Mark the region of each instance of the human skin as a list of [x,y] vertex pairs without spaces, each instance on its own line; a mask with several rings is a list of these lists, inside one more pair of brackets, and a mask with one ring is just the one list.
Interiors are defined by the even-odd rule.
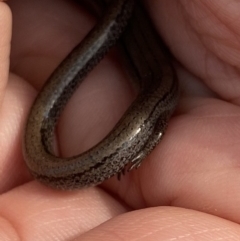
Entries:
[[[240,64],[240,46],[239,33],[240,2],[232,0],[150,0],[146,3],[159,32],[176,59],[175,66],[181,86],[181,99],[175,115],[171,120],[165,137],[138,170],[128,173],[119,181],[114,177],[97,187],[79,190],[72,192],[54,190],[36,182],[28,172],[22,156],[22,135],[28,112],[39,90],[50,74],[66,55],[85,35],[94,23],[94,19],[76,4],[66,0],[9,0],[8,5],[0,1],[0,176],[0,241],[31,240],[38,241],[63,240],[97,240],[101,241],[116,240],[154,240],[169,241],[240,240],[240,214],[239,210],[240,196],[240,110],[239,106],[240,80],[239,72]],[[119,61],[117,53],[113,51],[95,69],[72,97],[62,115],[56,133],[56,150],[60,155],[69,156],[82,152],[101,140],[117,121],[135,96],[135,89],[130,85],[128,77]],[[10,70],[8,66],[11,46]],[[14,24],[12,29],[12,15]]]

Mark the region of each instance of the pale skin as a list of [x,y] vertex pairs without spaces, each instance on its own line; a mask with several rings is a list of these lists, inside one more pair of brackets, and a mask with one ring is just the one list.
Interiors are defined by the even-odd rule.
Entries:
[[[162,0],[148,1],[148,6],[157,27],[172,52],[181,65],[176,64],[182,90],[182,97],[177,111],[171,121],[165,137],[139,169],[128,174],[119,182],[115,177],[98,187],[71,192],[56,191],[42,185],[32,179],[23,160],[21,150],[22,133],[29,109],[37,93],[48,76],[70,50],[82,39],[93,24],[93,18],[72,2],[63,0],[20,0],[9,0],[11,13],[8,6],[0,1],[0,171],[0,217],[0,240],[36,240],[76,240],[103,240],[150,240],[173,241],[236,240],[240,240],[240,214],[239,210],[240,196],[240,147],[240,99],[240,47],[239,32],[240,2],[232,0]],[[99,141],[111,128],[127,107],[133,98],[134,92],[114,52],[98,66],[72,98],[63,114],[56,133],[57,150],[61,155],[68,156],[80,153]],[[11,63],[9,76],[9,54],[11,48]],[[14,19],[14,27],[12,31],[12,15]]]

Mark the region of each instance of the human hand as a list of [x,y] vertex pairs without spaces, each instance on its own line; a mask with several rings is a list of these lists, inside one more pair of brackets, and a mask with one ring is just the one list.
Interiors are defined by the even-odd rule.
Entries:
[[[48,76],[64,57],[85,35],[93,23],[92,18],[71,1],[57,0],[48,1],[24,0],[20,1],[10,0],[9,4],[13,12],[14,22],[11,61],[11,73],[7,79],[11,18],[10,13],[5,4],[0,3],[0,57],[0,93],[1,107],[0,138],[1,156],[0,163],[1,177],[0,188],[2,194],[0,198],[1,216],[1,240],[72,240],[140,240],[239,240],[238,224],[240,220],[238,213],[238,161],[240,152],[238,145],[240,120],[237,94],[240,88],[238,72],[240,59],[237,53],[240,45],[238,39],[238,7],[236,1],[211,0],[195,1],[149,1],[148,5],[160,33],[179,62],[176,67],[182,88],[182,96],[177,113],[171,120],[170,125],[163,140],[137,171],[127,174],[120,182],[113,178],[98,187],[69,192],[56,191],[46,187],[31,179],[21,155],[21,139],[28,111],[37,93]],[[80,153],[96,143],[108,132],[132,100],[135,93],[113,54],[100,63],[71,99],[62,116],[57,131],[59,153],[69,156]],[[122,98],[126,102],[118,102]]]

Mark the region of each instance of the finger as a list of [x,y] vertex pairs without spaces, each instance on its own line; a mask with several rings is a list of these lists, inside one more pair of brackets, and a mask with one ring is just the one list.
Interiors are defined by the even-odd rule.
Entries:
[[239,104],[240,81],[239,71],[240,65],[240,42],[237,36],[239,35],[239,26],[238,21],[240,13],[240,9],[237,1],[232,0],[227,2],[223,0],[221,1],[187,1],[184,0],[180,1],[148,1],[148,6],[152,14],[154,20],[159,31],[165,40],[171,51],[184,66],[192,73],[203,80],[206,84],[222,98],[232,101],[236,104]]
[[1,17],[0,26],[0,78],[1,78],[0,85],[0,99],[1,103],[0,116],[0,145],[1,149],[0,164],[1,175],[0,176],[0,193],[4,193],[14,187],[21,184],[30,179],[29,173],[23,163],[22,154],[22,130],[25,124],[25,121],[23,117],[25,117],[30,106],[30,103],[36,95],[33,89],[20,78],[12,74],[9,74],[9,55],[10,51],[11,27],[11,13],[8,6],[6,4],[0,3],[0,19]]
[[9,58],[10,50],[11,30],[11,13],[9,9],[6,4],[0,1],[0,52],[0,80],[1,78],[0,85],[0,105],[1,105],[5,90],[6,85],[7,83],[9,71]]
[[34,182],[15,189],[0,197],[1,210],[0,227],[0,237],[6,237],[0,240],[43,240],[47,241],[54,240],[72,240],[76,237],[88,231],[102,223],[110,219],[127,211],[127,208],[118,203],[116,200],[104,192],[97,188],[86,189],[76,192],[68,192],[54,191]]
[[27,173],[23,171],[22,164],[20,142],[21,136],[19,136],[19,132],[15,132],[22,126],[21,116],[22,112],[21,100],[27,99],[23,96],[21,80],[14,79],[13,76],[9,75],[9,55],[10,51],[11,29],[11,13],[8,7],[5,3],[0,2],[0,80],[0,107],[1,105],[0,114],[0,147],[1,151],[0,162],[0,168],[1,172],[0,179],[0,193],[8,190],[13,187],[18,183],[23,181],[22,177]]
[[28,85],[25,81],[18,77],[12,74],[10,74],[8,83],[7,84],[0,112],[0,145],[1,149],[0,164],[1,175],[0,176],[0,193],[5,192],[25,182],[30,179],[30,176],[23,161],[22,154],[22,131],[25,125],[25,119],[32,100],[36,95],[36,93],[32,87]]
[[193,241],[200,240],[198,241],[219,240],[230,240],[237,241],[240,237],[240,230],[239,226],[231,222],[216,217],[191,210],[167,207],[163,207],[161,208],[154,208],[141,210],[122,215],[84,234],[75,240],[83,241],[94,240],[96,239],[100,241],[116,240],[117,239],[125,241],[141,240],[144,241],[156,240],[167,241],[184,240]]

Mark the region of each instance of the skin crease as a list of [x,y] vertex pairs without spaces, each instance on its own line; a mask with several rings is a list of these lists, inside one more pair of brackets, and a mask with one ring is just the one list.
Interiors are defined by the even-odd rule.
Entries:
[[[154,0],[147,2],[158,29],[178,61],[176,66],[183,92],[177,113],[172,119],[164,139],[139,169],[123,177],[120,183],[114,177],[99,187],[72,192],[64,192],[52,190],[32,180],[22,159],[21,150],[22,131],[31,103],[47,77],[74,45],[80,41],[92,24],[92,18],[69,1],[61,0],[46,1],[28,0],[8,0],[14,17],[10,76],[8,67],[11,33],[11,13],[5,3],[0,2],[0,119],[0,171],[0,191],[0,240],[136,240],[161,240],[165,241],[186,240],[240,240],[239,192],[240,182],[239,158],[240,116],[239,99],[240,87],[239,70],[240,64],[239,17],[240,13],[238,1],[212,0]],[[105,59],[88,78],[71,100],[62,116],[56,136],[57,148],[61,154],[68,156],[83,151],[101,139],[121,115],[133,98],[134,90],[128,83],[126,76],[113,55]],[[101,107],[101,112],[96,116],[96,110]],[[124,97],[124,102],[118,101]]]

